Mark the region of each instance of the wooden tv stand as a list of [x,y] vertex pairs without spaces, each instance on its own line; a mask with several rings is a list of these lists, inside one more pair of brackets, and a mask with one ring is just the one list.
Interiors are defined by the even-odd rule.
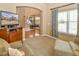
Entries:
[[9,43],[10,43],[21,40],[22,42],[22,27],[15,27],[17,28],[12,28],[4,29],[0,29],[0,38],[6,39],[5,40]]

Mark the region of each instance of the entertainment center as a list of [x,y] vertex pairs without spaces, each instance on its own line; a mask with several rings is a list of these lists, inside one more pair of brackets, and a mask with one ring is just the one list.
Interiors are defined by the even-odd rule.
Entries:
[[9,43],[10,43],[21,40],[22,42],[22,27],[19,26],[18,15],[15,13],[10,12],[6,11],[0,11],[0,38],[6,39],[5,40]]

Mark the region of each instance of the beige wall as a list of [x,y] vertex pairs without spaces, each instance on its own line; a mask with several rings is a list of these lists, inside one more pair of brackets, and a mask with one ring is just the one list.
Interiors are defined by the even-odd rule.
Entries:
[[42,19],[43,17],[42,24],[42,33],[45,34],[46,34],[47,30],[46,29],[46,23],[48,19],[47,18],[47,5],[43,3],[14,3],[16,4],[8,3],[10,4],[6,3],[2,4],[4,3],[1,4],[0,2],[0,10],[11,11],[12,12],[16,12],[16,6],[29,6],[37,8],[41,10],[42,12]]
[[65,34],[67,33],[60,33],[59,36],[60,39],[67,41],[74,41],[76,39],[75,35]]

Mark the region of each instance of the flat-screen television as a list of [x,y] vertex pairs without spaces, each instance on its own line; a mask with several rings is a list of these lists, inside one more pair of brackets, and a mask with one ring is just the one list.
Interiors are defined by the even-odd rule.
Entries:
[[18,15],[16,13],[5,11],[0,11],[0,22],[1,26],[3,26],[8,25],[9,27],[17,25],[19,25],[18,20]]
[[0,19],[2,20],[6,19],[11,20],[13,19],[18,20],[18,15],[16,13],[5,11],[0,11],[0,17],[1,15]]

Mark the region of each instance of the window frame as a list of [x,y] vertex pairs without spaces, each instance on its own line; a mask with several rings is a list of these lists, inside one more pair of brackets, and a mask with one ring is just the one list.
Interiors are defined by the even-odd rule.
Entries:
[[[78,32],[74,33],[74,34],[69,32],[69,25],[70,27],[69,23],[71,23],[70,18],[69,20],[70,16],[70,11],[74,10],[78,10],[76,9],[71,9],[73,10],[61,11],[59,13],[63,12],[67,12],[67,17],[66,28],[66,32],[59,31],[57,32],[62,33],[72,35],[76,35],[77,33]],[[77,23],[78,19],[77,21],[73,21]],[[65,21],[64,20],[64,22],[65,22]],[[59,25],[59,22],[58,23]]]

